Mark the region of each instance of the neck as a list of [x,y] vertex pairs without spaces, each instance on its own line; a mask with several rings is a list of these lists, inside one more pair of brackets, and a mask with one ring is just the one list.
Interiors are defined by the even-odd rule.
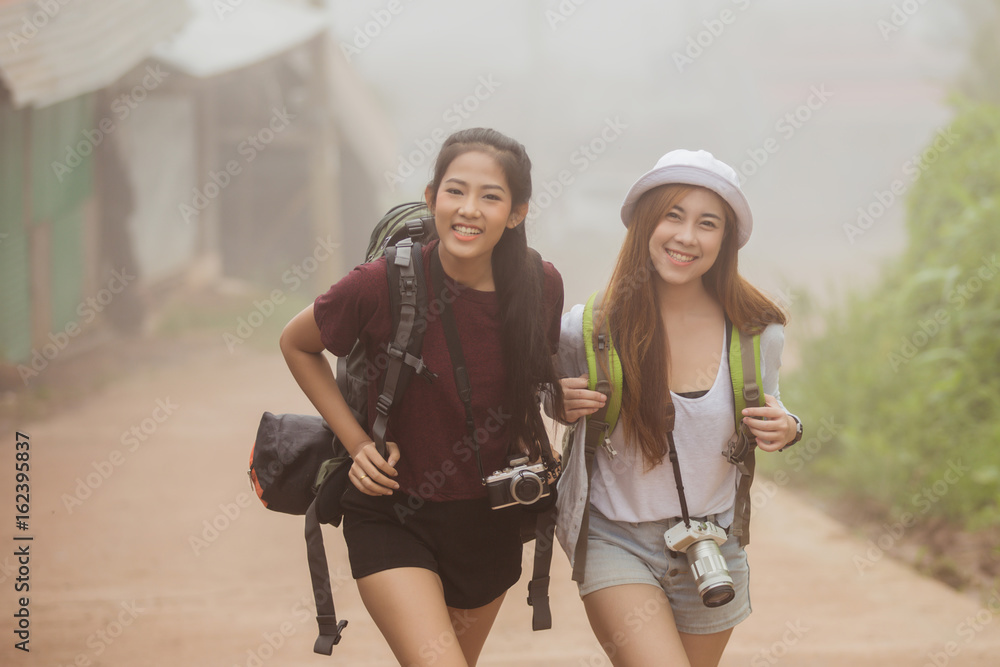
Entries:
[[668,313],[678,314],[691,313],[715,304],[715,300],[706,289],[701,279],[697,279],[681,285],[669,284],[659,279],[657,285],[657,295],[661,314]]
[[437,249],[443,271],[448,278],[466,287],[479,291],[491,292],[495,290],[492,267],[491,257],[468,260],[456,258],[445,251],[439,243]]

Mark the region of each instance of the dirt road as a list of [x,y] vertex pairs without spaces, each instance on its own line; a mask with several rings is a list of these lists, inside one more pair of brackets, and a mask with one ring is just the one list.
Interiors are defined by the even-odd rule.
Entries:
[[[43,422],[14,425],[31,438],[31,517],[28,531],[15,530],[13,505],[14,433],[5,433],[0,478],[4,498],[0,538],[10,545],[30,544],[30,654],[14,649],[13,616],[20,609],[14,591],[18,564],[11,545],[0,552],[3,627],[0,665],[203,666],[390,665],[396,664],[358,599],[339,530],[326,532],[338,612],[351,623],[332,659],[311,653],[315,630],[300,518],[268,512],[253,497],[244,471],[260,412],[311,411],[278,356],[242,349],[231,356],[220,343],[218,353],[138,374],[112,384],[73,408]],[[1000,665],[1000,595],[985,607],[878,554],[842,526],[812,510],[789,491],[775,487],[773,497],[762,496],[754,521],[754,542],[750,549],[753,616],[736,630],[723,665],[839,666]],[[552,587],[554,630],[532,634],[524,579],[512,590],[484,650],[481,666],[570,666],[609,664],[591,633],[563,556],[556,554]],[[13,542],[14,535],[34,537],[31,542]]]

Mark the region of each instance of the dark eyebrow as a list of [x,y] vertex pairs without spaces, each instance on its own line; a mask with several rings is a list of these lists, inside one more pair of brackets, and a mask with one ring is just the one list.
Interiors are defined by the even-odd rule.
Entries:
[[[446,179],[445,183],[453,182],[465,187],[468,187],[468,183],[463,180],[456,177],[451,177],[453,178]],[[485,189],[496,189],[505,192],[505,190],[502,186],[495,184],[487,184],[482,186]]]
[[[713,213],[707,212],[702,214],[702,217],[710,217],[721,221],[721,218]],[[677,209],[682,213],[687,212],[677,203],[671,210]]]

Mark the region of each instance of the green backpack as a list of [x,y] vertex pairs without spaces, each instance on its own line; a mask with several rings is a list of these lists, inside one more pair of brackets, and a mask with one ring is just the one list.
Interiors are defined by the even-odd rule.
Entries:
[[[743,335],[735,325],[730,325],[727,334],[727,345],[734,398],[735,433],[722,454],[740,471],[731,535],[739,536],[741,547],[749,543],[750,490],[755,468],[755,439],[742,420],[742,409],[764,405],[760,358],[760,335]],[[620,360],[614,347],[606,317],[601,317],[605,296],[602,291],[591,295],[584,309],[583,328],[589,380],[588,389],[604,393],[608,399],[601,409],[587,417],[584,455],[588,485],[588,501],[585,506],[579,535],[586,536],[589,524],[589,484],[592,477],[594,456],[598,446],[605,446],[611,454],[610,436],[618,421],[621,407],[623,376]],[[575,550],[573,580],[582,582],[585,568],[587,540],[578,538]],[[672,410],[668,426],[673,427]]]

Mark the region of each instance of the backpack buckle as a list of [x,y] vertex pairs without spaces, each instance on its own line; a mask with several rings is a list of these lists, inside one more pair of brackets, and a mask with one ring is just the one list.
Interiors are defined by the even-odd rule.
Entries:
[[423,237],[426,231],[425,222],[426,218],[418,218],[416,219],[412,219],[405,222],[406,229],[408,234],[411,239],[417,239]]
[[728,442],[726,448],[721,453],[729,463],[736,466],[744,475],[746,470],[745,460],[752,447],[750,441],[740,427]]
[[400,276],[400,287],[401,293],[405,296],[411,296],[416,294],[417,291],[416,276]]
[[389,412],[392,404],[392,398],[383,392],[378,398],[376,402],[376,409],[379,414],[388,417]]
[[607,349],[607,338],[606,334],[602,333],[597,333],[597,347],[598,351],[603,351]]

